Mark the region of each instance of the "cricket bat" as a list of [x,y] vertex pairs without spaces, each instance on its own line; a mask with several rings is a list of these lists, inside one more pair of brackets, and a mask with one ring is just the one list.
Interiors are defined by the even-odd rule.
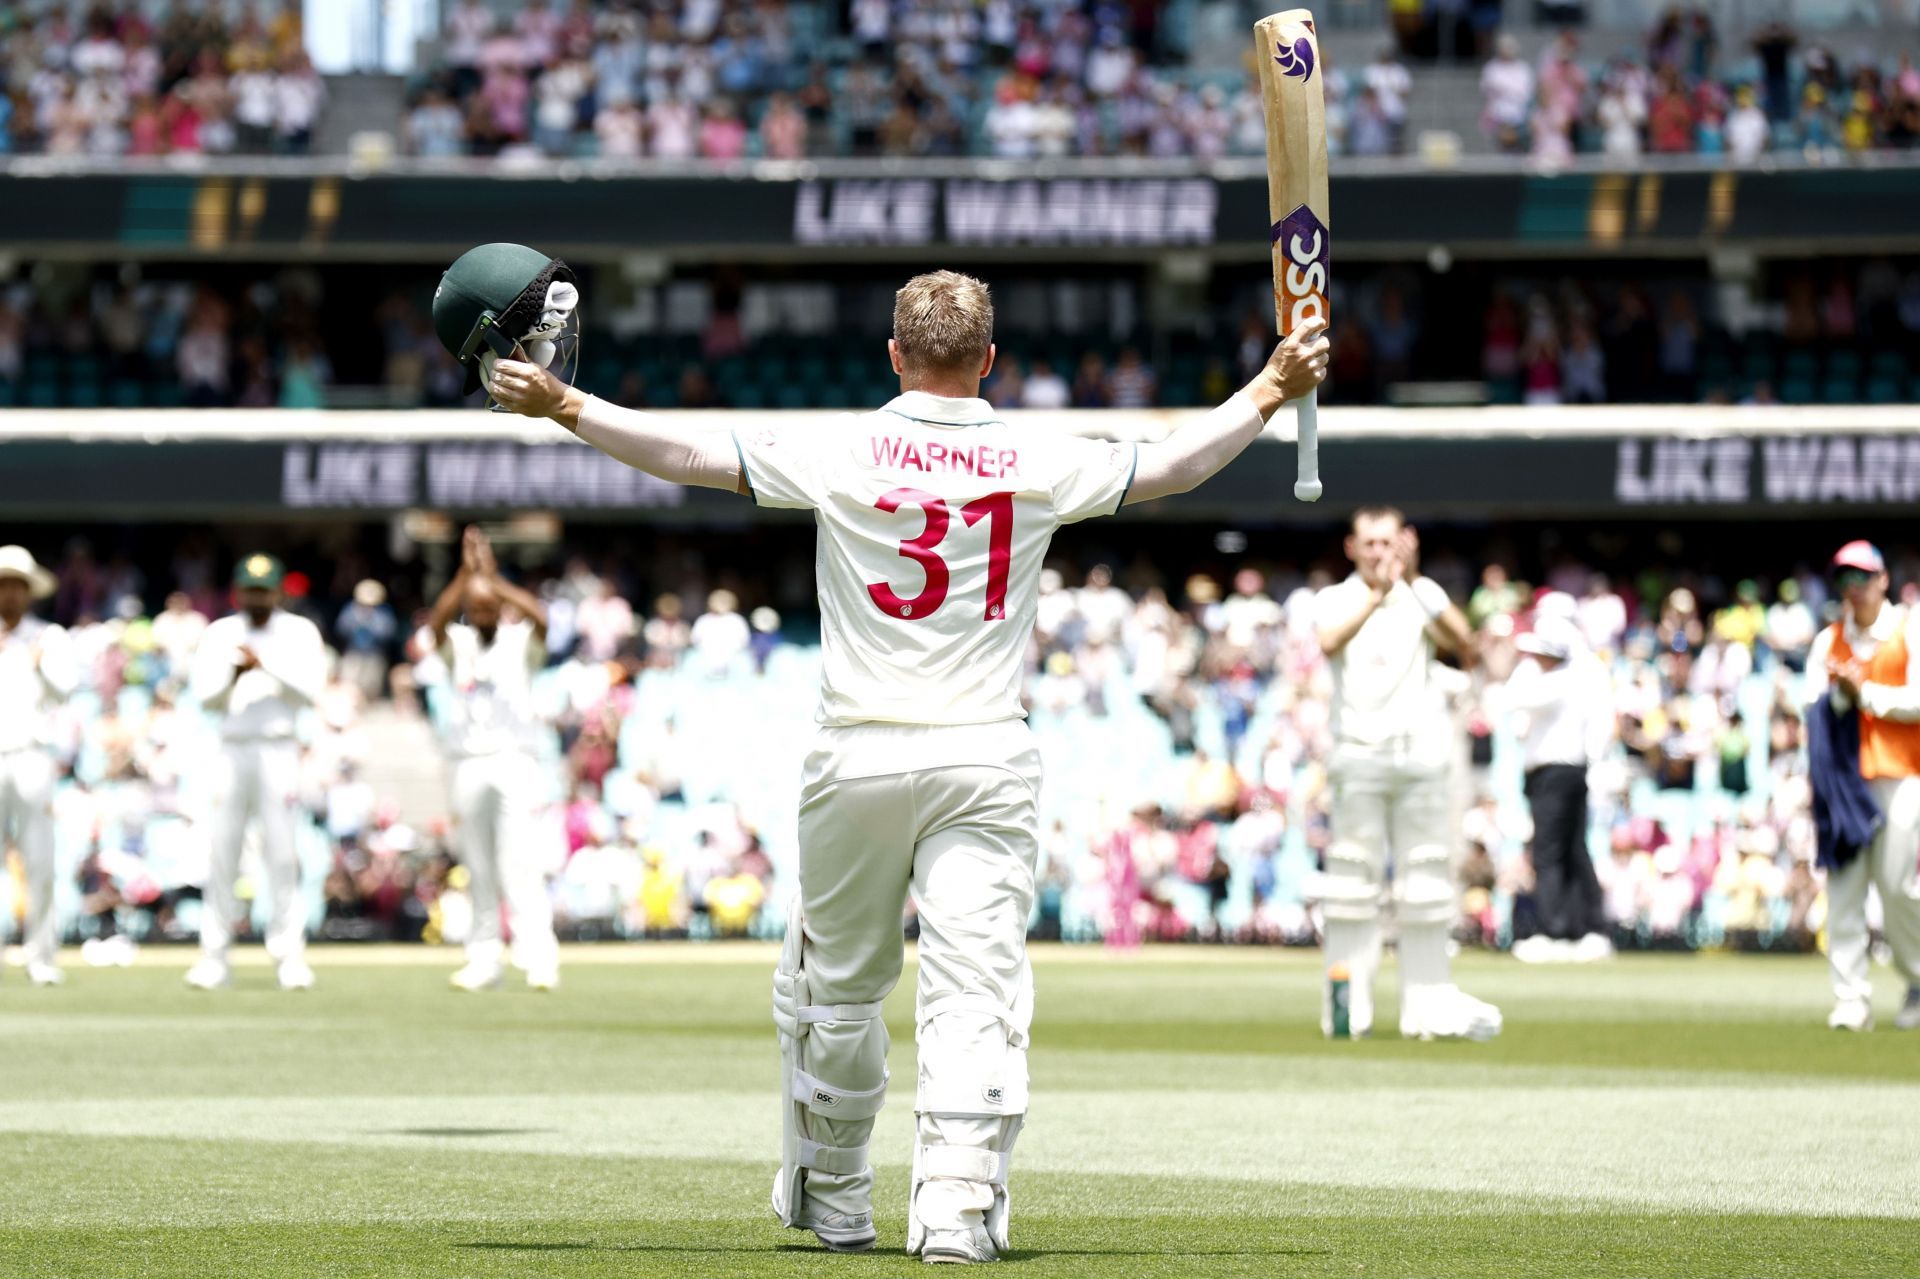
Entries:
[[[1259,19],[1254,28],[1266,128],[1273,274],[1277,327],[1282,339],[1307,319],[1328,317],[1329,209],[1324,98],[1315,25],[1309,9],[1291,9]],[[1318,469],[1317,392],[1311,392],[1296,403],[1298,472],[1294,491],[1297,500],[1316,502],[1323,492]]]

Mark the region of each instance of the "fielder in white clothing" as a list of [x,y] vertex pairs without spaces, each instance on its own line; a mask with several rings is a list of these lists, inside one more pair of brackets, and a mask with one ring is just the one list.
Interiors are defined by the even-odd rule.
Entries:
[[786,430],[771,425],[724,436],[607,405],[564,386],[535,364],[501,361],[489,385],[507,409],[552,418],[611,455],[672,481],[737,490],[764,506],[813,510],[818,531],[816,569],[823,628],[821,728],[805,767],[800,816],[800,891],[773,987],[782,1054],[785,1144],[772,1204],[784,1225],[813,1230],[830,1249],[855,1250],[874,1244],[868,1138],[887,1091],[888,1036],[880,1011],[903,966],[902,911],[911,891],[920,913],[917,1121],[906,1246],[929,1261],[993,1261],[1008,1245],[1007,1167],[1027,1106],[1026,1052],[1033,992],[1023,943],[1034,894],[1039,758],[1019,704],[1024,651],[1035,622],[1042,558],[1057,527],[1197,486],[1239,454],[1283,401],[1305,393],[1323,378],[1328,346],[1316,321],[1293,334],[1241,394],[1157,444],[1112,444],[1008,425],[977,393],[994,360],[991,304],[984,284],[951,271],[914,278],[897,295],[889,357],[903,393],[879,411]]
[[[448,679],[441,731],[451,766],[451,793],[458,856],[468,870],[473,919],[465,949],[466,965],[450,979],[456,989],[475,991],[496,988],[503,982],[506,956],[501,910],[503,898],[512,924],[515,956],[533,990],[551,990],[558,986],[558,954],[549,899],[535,842],[539,835],[533,815],[539,772],[532,750],[539,724],[534,712],[531,679],[545,661],[546,612],[537,598],[500,577],[489,542],[479,528],[466,530],[460,571],[435,601],[428,624]],[[505,620],[505,607],[518,615]]]
[[242,558],[233,577],[240,611],[210,623],[201,639],[191,670],[190,691],[203,708],[220,717],[222,783],[213,817],[212,847],[203,905],[201,932],[202,959],[187,974],[188,985],[211,990],[230,984],[229,950],[239,909],[236,888],[245,836],[250,822],[259,830],[269,909],[265,948],[276,963],[278,984],[288,990],[310,988],[315,978],[305,958],[306,923],[295,837],[298,814],[299,746],[296,736],[298,714],[316,701],[325,685],[327,660],[323,639],[312,621],[280,609],[283,568],[272,556],[257,554]]
[[56,849],[52,804],[57,771],[52,750],[52,709],[71,695],[78,678],[71,644],[65,630],[30,614],[30,601],[53,595],[56,580],[21,546],[0,547],[0,855],[10,838],[18,846],[26,873],[27,907],[23,937],[28,979],[35,986],[57,985],[64,977],[58,966],[54,910]]
[[[1318,638],[1332,670],[1334,751],[1329,764],[1332,840],[1321,879],[1325,958],[1329,969],[1344,965],[1350,976],[1350,1029],[1355,1036],[1371,1033],[1374,1007],[1372,985],[1381,952],[1381,911],[1391,878],[1402,983],[1401,1034],[1413,1038],[1490,1039],[1502,1026],[1498,1009],[1463,993],[1451,982],[1447,932],[1457,913],[1447,825],[1447,788],[1452,764],[1451,720],[1434,673],[1436,649],[1470,657],[1471,637],[1466,620],[1437,583],[1418,574],[1418,538],[1396,509],[1375,506],[1356,511],[1345,547],[1355,573],[1321,592],[1315,602]],[[1332,1034],[1331,997],[1323,994],[1322,1032]]]

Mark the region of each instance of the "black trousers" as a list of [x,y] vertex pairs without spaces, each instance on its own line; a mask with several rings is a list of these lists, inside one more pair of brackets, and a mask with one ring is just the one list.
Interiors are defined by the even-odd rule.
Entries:
[[1524,789],[1529,802],[1534,826],[1532,859],[1535,870],[1535,904],[1540,931],[1551,938],[1571,940],[1603,929],[1602,893],[1586,839],[1588,821],[1586,771],[1583,766],[1554,764],[1537,767],[1526,774]]

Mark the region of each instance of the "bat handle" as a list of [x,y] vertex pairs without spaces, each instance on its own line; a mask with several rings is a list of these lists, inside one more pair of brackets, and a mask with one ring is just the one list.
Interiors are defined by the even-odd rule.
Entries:
[[1317,501],[1322,495],[1318,458],[1317,388],[1295,403],[1297,418],[1297,479],[1294,489],[1295,498],[1305,503]]

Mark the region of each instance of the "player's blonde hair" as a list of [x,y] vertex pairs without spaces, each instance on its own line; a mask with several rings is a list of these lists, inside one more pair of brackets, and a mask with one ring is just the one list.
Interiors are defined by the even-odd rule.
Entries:
[[896,293],[893,333],[904,369],[910,374],[955,370],[973,374],[983,364],[992,341],[993,311],[989,288],[977,278],[943,269],[915,276]]

